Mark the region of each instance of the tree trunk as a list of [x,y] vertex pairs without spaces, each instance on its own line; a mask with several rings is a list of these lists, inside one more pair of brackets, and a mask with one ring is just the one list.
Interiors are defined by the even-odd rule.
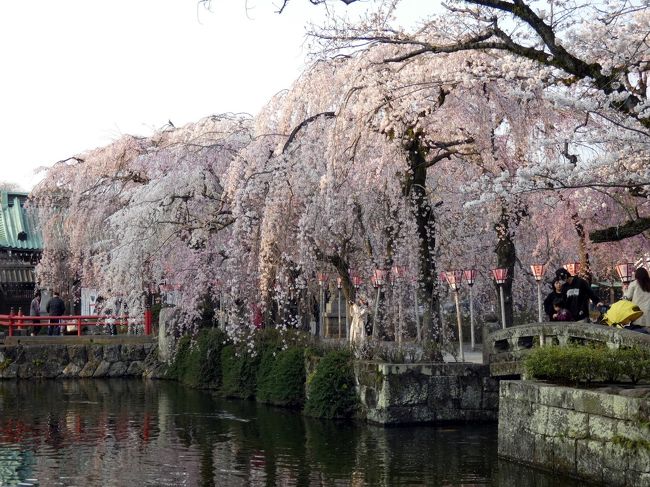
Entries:
[[419,265],[417,286],[418,304],[424,308],[422,327],[423,340],[431,339],[436,340],[441,339],[440,321],[438,315],[438,285],[436,265],[434,254],[436,245],[435,234],[435,214],[427,196],[426,189],[427,164],[425,158],[425,151],[421,145],[419,137],[416,133],[405,146],[408,156],[410,172],[405,178],[403,185],[403,195],[410,199],[413,209],[417,228]]
[[[503,285],[506,326],[509,327],[513,325],[513,310],[512,287],[513,282],[516,258],[516,248],[510,232],[510,222],[505,204],[501,210],[501,214],[498,222],[495,226],[497,234],[497,244],[495,250],[497,258],[497,268],[507,268],[507,280]],[[501,310],[499,291],[499,285],[496,285],[497,301],[500,314]]]
[[590,266],[590,261],[587,246],[587,236],[583,225],[577,213],[572,215],[572,219],[578,238],[578,244],[579,260],[581,265],[580,274],[591,284],[593,275]]

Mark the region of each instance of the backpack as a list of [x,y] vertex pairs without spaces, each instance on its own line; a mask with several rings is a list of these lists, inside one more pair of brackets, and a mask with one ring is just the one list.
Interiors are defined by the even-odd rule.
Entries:
[[644,313],[636,304],[628,300],[619,300],[611,305],[608,311],[604,315],[602,319],[603,324],[610,326],[614,326],[622,328],[623,326],[627,325],[641,317]]

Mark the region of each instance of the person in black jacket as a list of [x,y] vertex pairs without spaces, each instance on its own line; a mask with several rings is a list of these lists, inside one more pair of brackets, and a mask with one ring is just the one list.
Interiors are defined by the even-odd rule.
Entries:
[[548,317],[549,321],[556,321],[554,316],[556,312],[553,305],[554,301],[559,298],[565,301],[566,298],[564,293],[562,292],[562,288],[564,283],[559,279],[555,279],[551,285],[553,289],[547,296],[543,303],[545,312]]
[[[46,307],[46,311],[48,312],[49,316],[61,316],[65,314],[65,303],[60,297],[59,293],[55,291],[52,298],[49,301]],[[57,325],[49,325],[48,328],[48,336],[56,335],[60,335],[60,327]],[[59,320],[50,320],[51,323],[59,323]]]
[[603,306],[587,281],[577,276],[572,276],[565,268],[561,268],[556,271],[556,278],[562,282],[563,286],[562,290],[566,297],[566,307],[575,321],[580,321],[589,322],[589,299],[598,307]]

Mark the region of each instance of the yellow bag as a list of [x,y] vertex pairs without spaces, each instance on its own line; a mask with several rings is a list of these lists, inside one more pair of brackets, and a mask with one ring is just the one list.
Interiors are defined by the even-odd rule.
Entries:
[[639,306],[628,300],[619,300],[611,305],[609,309],[605,314],[603,318],[603,323],[609,326],[622,326],[627,325],[641,317],[643,313]]

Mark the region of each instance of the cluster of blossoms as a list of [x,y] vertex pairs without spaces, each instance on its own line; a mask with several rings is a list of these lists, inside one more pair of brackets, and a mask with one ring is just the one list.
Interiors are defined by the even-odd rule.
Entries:
[[[640,259],[649,251],[644,232],[594,245],[588,233],[648,217],[649,155],[647,8],[610,9],[604,1],[596,17],[589,17],[590,2],[541,2],[534,2],[524,16],[501,9],[495,16],[489,2],[453,1],[443,23],[434,15],[412,33],[389,25],[399,1],[390,0],[354,26],[338,20],[313,33],[322,56],[287,91],[277,95],[254,117],[224,114],[140,138],[126,136],[105,147],[56,163],[32,195],[32,205],[38,212],[47,245],[37,272],[43,287],[65,282],[96,287],[103,293],[119,292],[135,311],[161,283],[172,288],[191,323],[206,302],[221,311],[217,315],[233,339],[246,344],[261,319],[287,329],[306,325],[323,288],[336,298],[336,276],[346,303],[360,292],[377,300],[387,334],[404,309],[422,309],[422,326],[428,336],[440,334],[439,311],[446,292],[437,278],[440,270],[475,268],[480,272],[474,291],[478,308],[489,312],[495,300],[490,268],[509,268],[507,287],[509,314],[534,307],[531,262],[557,266],[580,259],[595,277],[610,278],[617,259]],[[373,270],[406,267],[407,276],[378,292],[369,285]],[[559,45],[543,37],[546,27],[556,33]],[[329,273],[327,284],[317,281],[318,273]]]

